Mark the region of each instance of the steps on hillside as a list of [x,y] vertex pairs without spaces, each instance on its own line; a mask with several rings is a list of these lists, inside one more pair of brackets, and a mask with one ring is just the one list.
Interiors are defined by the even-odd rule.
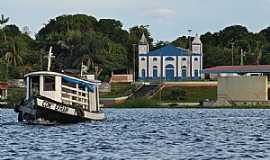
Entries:
[[132,99],[133,98],[140,98],[144,97],[145,98],[149,98],[153,96],[160,88],[161,85],[157,84],[144,84],[141,88],[136,91],[130,98]]

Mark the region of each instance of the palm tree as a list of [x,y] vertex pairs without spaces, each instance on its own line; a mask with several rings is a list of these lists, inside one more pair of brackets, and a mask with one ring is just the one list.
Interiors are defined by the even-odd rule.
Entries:
[[[4,28],[6,23],[9,21],[9,17],[5,18],[6,17],[2,14],[1,13],[0,25],[0,29],[3,29]],[[6,43],[6,36],[4,30],[2,30],[4,36],[4,40]]]
[[5,58],[7,62],[7,64],[11,64],[15,66],[23,64],[22,54],[24,46],[23,48],[23,46],[21,42],[18,38],[14,38],[16,39],[12,39],[8,47],[7,51],[5,55]]
[[256,64],[259,65],[261,61],[262,57],[262,48],[263,46],[261,42],[259,41],[257,41],[256,44],[255,55],[256,53]]

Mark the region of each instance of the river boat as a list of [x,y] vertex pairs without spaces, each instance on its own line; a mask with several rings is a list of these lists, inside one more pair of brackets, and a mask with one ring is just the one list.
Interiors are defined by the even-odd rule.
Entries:
[[105,120],[105,114],[101,111],[99,101],[99,93],[98,86],[100,85],[100,81],[94,80],[88,80],[63,74],[64,73],[51,72],[49,66],[47,71],[41,71],[29,73],[24,76],[25,84],[25,98],[20,104],[16,105],[15,110],[18,114],[18,121],[22,122],[31,123],[45,124],[56,123],[74,123],[78,122],[95,120],[96,121]]

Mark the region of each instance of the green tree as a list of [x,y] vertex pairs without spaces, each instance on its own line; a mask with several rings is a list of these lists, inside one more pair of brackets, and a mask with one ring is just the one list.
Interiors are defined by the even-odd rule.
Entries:
[[[0,25],[0,29],[4,28],[6,23],[9,21],[9,17],[5,18],[6,17],[2,14],[1,13]],[[6,43],[6,37],[5,32],[6,31],[2,30],[4,36],[4,40]]]
[[7,51],[5,55],[5,60],[6,58],[7,63],[15,66],[23,64],[23,60],[22,58],[25,47],[25,43],[18,37],[16,37],[11,39],[7,48]]

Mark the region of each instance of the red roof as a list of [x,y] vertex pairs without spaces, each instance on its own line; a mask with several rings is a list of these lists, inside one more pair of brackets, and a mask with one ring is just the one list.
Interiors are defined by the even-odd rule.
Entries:
[[8,89],[8,83],[0,82],[0,89]]
[[219,66],[207,68],[203,70],[203,73],[270,73],[270,65],[245,65],[243,66]]

